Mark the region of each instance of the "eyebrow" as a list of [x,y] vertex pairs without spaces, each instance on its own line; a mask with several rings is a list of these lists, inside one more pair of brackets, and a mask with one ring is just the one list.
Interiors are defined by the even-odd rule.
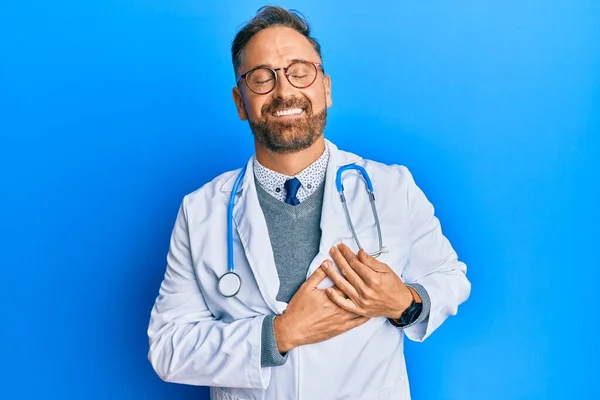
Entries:
[[[275,68],[270,64],[260,64],[249,69],[248,71],[253,70],[259,68]],[[304,59],[300,59],[296,58],[297,59],[289,59],[287,60],[287,64],[286,66],[292,63],[299,62],[301,62],[308,61]]]

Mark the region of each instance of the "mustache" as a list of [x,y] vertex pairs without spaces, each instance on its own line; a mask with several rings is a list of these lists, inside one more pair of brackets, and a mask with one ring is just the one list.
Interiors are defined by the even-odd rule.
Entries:
[[306,111],[311,111],[311,107],[310,102],[306,99],[293,97],[288,99],[275,98],[274,100],[269,103],[265,104],[261,109],[261,113],[264,115],[271,114],[278,110],[292,108],[301,108]]

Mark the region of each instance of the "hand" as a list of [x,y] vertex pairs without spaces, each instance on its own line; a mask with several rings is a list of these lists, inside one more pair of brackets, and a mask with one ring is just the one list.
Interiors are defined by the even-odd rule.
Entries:
[[[314,271],[314,272],[298,290],[290,301],[285,312],[274,319],[275,337],[280,353],[284,353],[297,346],[324,341],[363,324],[371,319],[343,309],[330,300],[324,289],[317,289],[320,282],[327,277],[321,266]],[[337,296],[343,297],[343,293],[337,289]]]
[[324,267],[326,274],[347,298],[340,295],[337,291],[328,289],[327,294],[332,301],[349,312],[369,317],[384,317],[398,319],[414,299],[413,291],[406,286],[395,272],[387,265],[368,255],[361,249],[356,256],[344,243],[330,249],[330,253],[332,257],[342,274],[336,271],[332,265]]

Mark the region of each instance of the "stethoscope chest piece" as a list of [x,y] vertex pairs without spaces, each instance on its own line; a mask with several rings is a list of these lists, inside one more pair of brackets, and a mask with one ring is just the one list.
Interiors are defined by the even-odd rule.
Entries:
[[241,286],[241,278],[237,273],[233,272],[228,272],[221,276],[218,282],[218,289],[221,295],[225,297],[232,297],[238,294],[240,290]]

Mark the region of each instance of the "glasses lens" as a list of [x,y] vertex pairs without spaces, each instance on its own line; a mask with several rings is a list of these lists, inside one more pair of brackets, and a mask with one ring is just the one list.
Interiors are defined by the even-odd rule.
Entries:
[[293,86],[300,88],[304,88],[309,86],[313,83],[316,78],[317,74],[317,70],[314,64],[307,62],[298,62],[289,66],[287,70],[287,75],[288,79]]
[[265,68],[259,68],[249,73],[246,77],[246,82],[250,89],[257,93],[266,93],[272,90],[275,84],[275,80],[276,78],[272,70]]

